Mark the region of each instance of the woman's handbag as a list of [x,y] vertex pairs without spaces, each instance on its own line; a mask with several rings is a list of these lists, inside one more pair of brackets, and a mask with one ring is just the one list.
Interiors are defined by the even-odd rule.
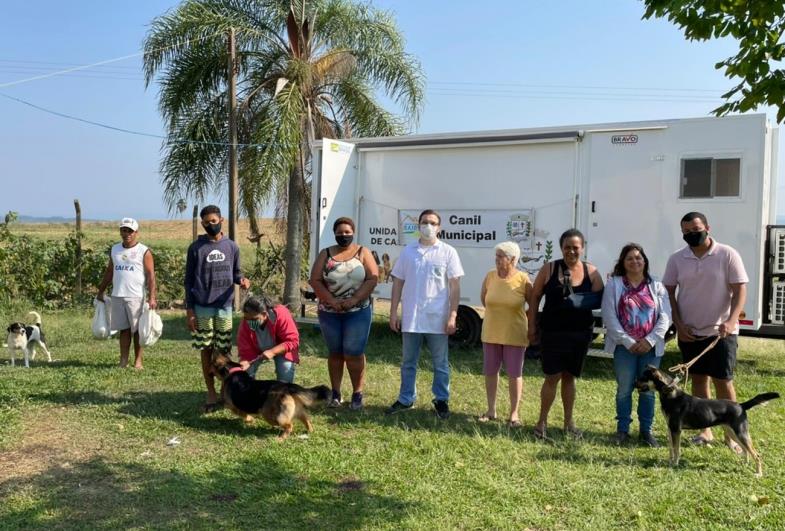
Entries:
[[566,308],[585,310],[592,310],[601,308],[603,294],[603,290],[597,291],[575,293],[571,281],[569,269],[563,269],[563,283],[565,294],[563,304]]

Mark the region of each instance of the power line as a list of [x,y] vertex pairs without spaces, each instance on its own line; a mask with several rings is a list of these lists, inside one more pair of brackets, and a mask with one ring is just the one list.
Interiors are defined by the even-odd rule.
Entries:
[[[1,93],[0,96],[17,102],[43,112],[63,118],[114,131],[139,136],[165,140],[170,144],[194,144],[224,146],[229,146],[230,144],[226,142],[220,142],[189,140],[177,141],[170,140],[165,136],[157,134],[132,130],[95,121],[71,115],[43,107],[22,99]],[[263,148],[271,144],[237,144],[238,147],[248,147]]]
[[[7,59],[0,58],[0,63],[25,64],[47,65],[68,66],[66,67],[78,66],[82,63],[56,62],[51,61],[29,60]],[[95,67],[106,70],[129,70],[138,71],[138,67],[132,66],[125,66],[121,65],[111,66],[100,65]]]
[[114,62],[125,60],[129,58],[136,57],[143,54],[145,52],[138,52],[136,53],[91,64],[78,66],[56,71],[6,83],[0,84],[0,88],[5,88],[25,83],[32,81],[44,79],[60,75],[78,71]]
[[0,93],[0,96],[17,102],[43,112],[64,118],[120,132],[141,136],[161,139],[165,139],[164,136],[151,133],[141,132],[102,123],[82,118],[45,108],[25,100],[5,94]]
[[[121,61],[140,56],[148,52],[142,51],[115,58],[104,60],[89,64],[76,66],[44,74],[10,82],[0,84],[0,89],[18,85],[32,81],[44,79],[60,75],[96,67]],[[154,52],[172,48],[189,42],[185,41],[152,50]],[[219,35],[223,35],[224,32],[215,32],[217,33],[201,37],[195,40],[202,40],[214,37]]]
[[[101,79],[112,80],[135,81],[140,82],[144,80],[144,78],[140,76],[129,76],[110,74],[103,74],[99,72],[81,72],[62,73],[58,76],[79,79]],[[25,70],[7,69],[0,65],[0,75],[7,74],[27,74],[45,72],[41,70]]]
[[683,97],[677,97],[666,95],[644,94],[639,95],[629,94],[588,93],[584,94],[578,93],[553,93],[501,91],[478,91],[439,89],[427,90],[429,94],[437,96],[470,97],[490,98],[525,99],[587,100],[608,101],[666,102],[675,103],[683,102],[708,103],[717,103],[719,98]]
[[642,90],[669,91],[698,92],[717,93],[721,94],[727,92],[728,89],[709,89],[687,88],[661,87],[631,87],[607,85],[578,85],[556,84],[531,84],[503,82],[478,82],[456,81],[429,81],[428,85],[455,85],[464,86],[495,87],[546,88],[582,89],[597,90]]

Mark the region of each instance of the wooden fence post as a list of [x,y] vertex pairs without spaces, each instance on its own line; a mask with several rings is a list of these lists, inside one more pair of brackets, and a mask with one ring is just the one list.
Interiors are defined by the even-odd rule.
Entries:
[[80,203],[78,199],[74,199],[74,204],[76,216],[76,247],[75,264],[76,280],[74,298],[76,303],[81,298],[82,292],[82,234],[81,211]]
[[198,205],[195,204],[193,208],[192,221],[192,241],[195,241],[197,238],[198,216]]

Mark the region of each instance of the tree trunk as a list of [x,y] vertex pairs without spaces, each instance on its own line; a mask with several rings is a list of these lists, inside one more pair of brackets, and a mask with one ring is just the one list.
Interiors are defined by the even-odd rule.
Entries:
[[303,203],[305,196],[304,182],[301,164],[296,163],[290,173],[288,186],[287,225],[285,260],[285,278],[283,302],[295,316],[299,315],[300,309],[300,284],[303,236],[304,214]]

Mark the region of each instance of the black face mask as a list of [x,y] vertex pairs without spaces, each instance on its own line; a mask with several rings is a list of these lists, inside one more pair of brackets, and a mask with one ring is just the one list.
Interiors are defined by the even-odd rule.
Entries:
[[221,232],[221,224],[219,221],[219,223],[203,225],[207,234],[211,236],[215,236]]
[[699,232],[689,232],[683,235],[684,241],[691,247],[698,247],[702,245],[706,240],[708,236],[707,231],[703,231]]
[[353,241],[353,235],[336,235],[335,238],[337,244],[341,247],[348,247]]

